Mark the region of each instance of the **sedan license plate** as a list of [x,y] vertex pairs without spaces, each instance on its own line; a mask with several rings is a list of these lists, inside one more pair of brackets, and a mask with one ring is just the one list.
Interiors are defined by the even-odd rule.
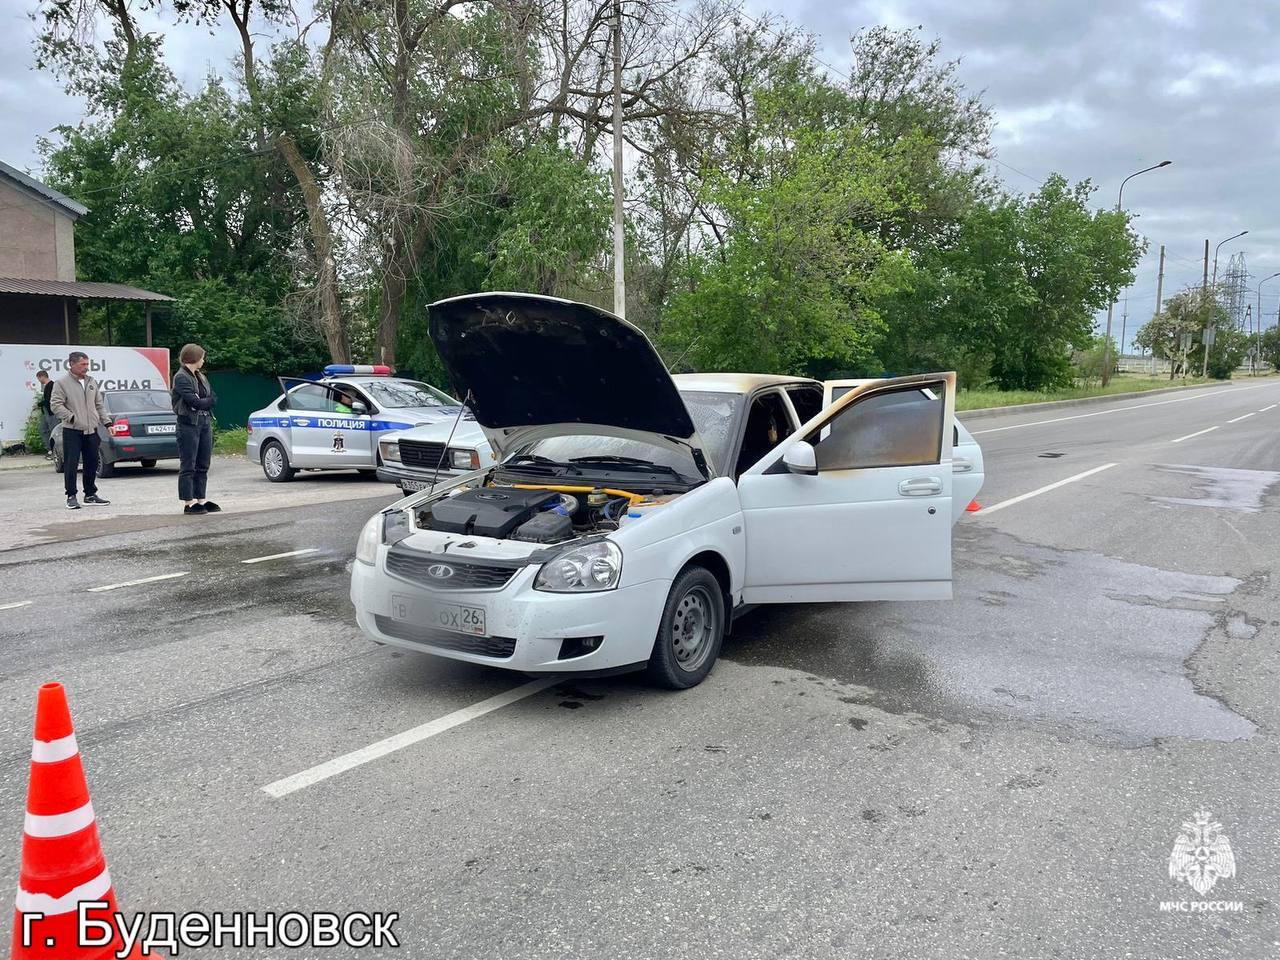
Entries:
[[419,491],[431,488],[432,484],[426,481],[407,479],[403,479],[399,482],[401,487],[405,492],[414,491]]
[[176,424],[160,424],[158,425],[148,425],[146,429],[147,434],[176,434]]
[[400,594],[391,594],[391,612],[392,618],[446,631],[477,636],[486,636],[486,613],[484,608],[469,605],[441,603],[419,597],[413,597]]

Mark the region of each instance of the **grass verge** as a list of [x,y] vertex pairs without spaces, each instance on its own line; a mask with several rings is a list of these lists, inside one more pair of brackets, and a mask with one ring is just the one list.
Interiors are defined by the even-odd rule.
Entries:
[[214,454],[244,454],[248,435],[245,427],[220,430],[214,434]]
[[962,390],[957,393],[956,411],[1009,406],[1147,391],[1171,387],[1200,385],[1217,381],[1198,379],[1176,379],[1116,376],[1105,389],[1098,385],[1045,391],[1001,391],[994,389]]

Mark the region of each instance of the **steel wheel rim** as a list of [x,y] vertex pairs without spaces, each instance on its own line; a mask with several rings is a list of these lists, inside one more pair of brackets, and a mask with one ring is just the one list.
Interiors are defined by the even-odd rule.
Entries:
[[276,445],[270,446],[264,455],[264,464],[269,475],[273,477],[278,476],[282,473],[283,467],[283,456],[280,450]]
[[711,654],[718,625],[714,604],[708,590],[702,586],[696,586],[686,592],[677,604],[673,612],[671,626],[671,644],[676,664],[685,672],[695,672],[703,667]]

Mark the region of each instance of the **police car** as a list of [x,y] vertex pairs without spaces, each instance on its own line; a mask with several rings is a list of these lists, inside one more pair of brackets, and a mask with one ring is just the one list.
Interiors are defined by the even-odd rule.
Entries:
[[299,469],[316,470],[355,469],[372,478],[381,463],[378,440],[391,431],[402,431],[424,424],[467,420],[470,416],[455,398],[423,382],[391,376],[391,368],[384,365],[335,365],[325,366],[321,380],[281,378],[282,396],[248,417],[246,457],[262,465],[265,476],[273,482],[291,481]]

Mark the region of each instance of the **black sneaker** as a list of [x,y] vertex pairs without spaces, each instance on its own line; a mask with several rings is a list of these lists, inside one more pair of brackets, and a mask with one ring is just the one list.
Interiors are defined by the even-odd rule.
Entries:
[[95,505],[109,505],[110,501],[102,498],[95,494],[91,495],[86,495],[83,503]]
[[196,504],[184,506],[184,514],[204,514],[206,511],[205,505],[197,503]]
[[216,503],[212,501],[206,501],[203,505],[206,513],[222,512],[222,508]]
[[68,509],[75,510],[81,509],[81,505],[78,501],[76,496],[73,495],[66,498],[66,505]]

